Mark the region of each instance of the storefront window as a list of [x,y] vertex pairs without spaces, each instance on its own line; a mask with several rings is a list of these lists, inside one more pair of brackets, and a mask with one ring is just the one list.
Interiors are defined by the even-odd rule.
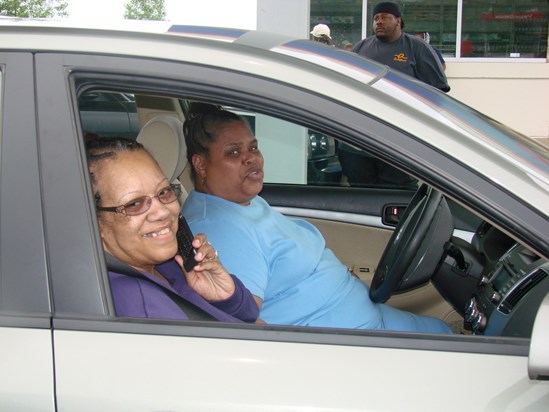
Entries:
[[315,25],[320,23],[327,24],[331,30],[331,36],[334,42],[337,47],[344,48],[346,42],[354,44],[362,39],[362,12],[363,0],[311,0],[310,3],[311,16],[310,21],[312,29]]
[[[454,57],[456,53],[457,0],[426,0],[422,1],[405,1],[401,3],[401,9],[403,16],[403,20],[405,24],[404,31],[410,34],[420,33],[425,32],[429,33],[430,44],[436,48],[446,57]],[[371,11],[378,1],[370,1],[369,14],[370,21],[372,21]]]
[[547,49],[549,1],[521,0],[463,0],[463,13],[461,57],[503,57],[526,58],[546,58]]
[[[438,49],[445,57],[489,57],[512,58],[547,58],[548,23],[549,19],[549,0],[402,0],[397,2],[401,8],[405,25],[404,31],[408,33],[428,32],[431,45]],[[311,0],[311,28],[318,23],[328,24],[332,32],[332,36],[336,46],[343,47],[345,42],[356,43],[364,37],[362,30],[365,26],[367,36],[372,35],[372,9],[379,0]],[[460,6],[462,16],[460,36],[456,31],[459,26],[458,19]],[[363,7],[367,10],[367,22],[362,23]]]

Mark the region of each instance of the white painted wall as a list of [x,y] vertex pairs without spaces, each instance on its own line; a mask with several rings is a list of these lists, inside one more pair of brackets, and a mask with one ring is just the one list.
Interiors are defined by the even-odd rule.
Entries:
[[257,114],[255,122],[256,137],[265,160],[264,167],[264,181],[268,183],[307,184],[307,163],[308,131],[306,128],[268,116]]
[[309,38],[310,4],[309,0],[257,0],[257,28],[258,30],[294,36],[300,38]]
[[[255,131],[265,160],[264,171],[265,175],[264,182],[307,184],[307,172],[306,168],[307,162],[308,130],[303,127],[267,116],[256,115]],[[257,30],[294,36],[298,38],[309,38],[310,5],[309,0],[257,0]],[[280,164],[285,165],[281,169]]]
[[542,139],[549,144],[549,61],[531,62],[509,62],[463,60],[447,62],[446,72],[451,88],[450,95],[455,98],[522,133],[530,137]]

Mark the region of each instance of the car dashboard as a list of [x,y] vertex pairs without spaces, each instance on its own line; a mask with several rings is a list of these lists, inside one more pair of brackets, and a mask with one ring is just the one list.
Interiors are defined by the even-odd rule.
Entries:
[[525,337],[531,336],[535,315],[542,300],[549,290],[549,262],[518,243],[491,225],[484,222],[478,228],[471,243],[455,238],[451,240],[462,256],[465,264],[461,269],[458,260],[447,255],[433,278],[433,282],[439,291],[464,318],[464,328],[478,335]]

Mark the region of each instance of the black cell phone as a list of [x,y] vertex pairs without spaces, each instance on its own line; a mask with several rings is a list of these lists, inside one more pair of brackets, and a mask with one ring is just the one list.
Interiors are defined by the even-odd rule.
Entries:
[[184,263],[184,267],[187,272],[191,271],[197,264],[194,258],[196,252],[192,246],[193,236],[192,232],[184,216],[180,215],[179,218],[178,229],[176,235],[178,246],[178,254],[182,256]]

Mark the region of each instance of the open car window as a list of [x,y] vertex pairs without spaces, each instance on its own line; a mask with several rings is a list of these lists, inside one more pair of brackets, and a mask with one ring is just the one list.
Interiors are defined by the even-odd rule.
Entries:
[[[369,286],[392,234],[419,184],[418,180],[355,145],[303,125],[235,106],[225,106],[247,120],[256,136],[265,160],[265,188],[261,194],[275,209],[286,215],[307,220],[319,229],[336,256]],[[420,284],[393,296],[388,303],[400,309],[444,319],[460,334],[483,333],[487,330],[490,334],[528,337],[533,323],[533,310],[521,316],[524,326],[518,327],[518,323],[505,322],[497,328],[487,328],[484,320],[475,317],[477,312],[481,312],[477,289],[483,279],[495,279],[490,294],[501,294],[500,289],[510,288],[508,282],[516,280],[513,274],[507,274],[507,280],[496,279],[494,269],[503,265],[504,256],[513,256],[512,249],[524,257],[524,252],[513,240],[454,203],[451,208],[457,227],[453,234],[453,244],[461,254],[442,253],[435,272]],[[122,92],[92,90],[79,96],[79,108],[84,132],[91,132],[104,137],[116,135],[133,136],[135,127],[158,115],[174,116],[184,123],[191,100],[183,96],[141,95],[132,89]],[[86,119],[90,101],[100,104],[101,110],[94,112],[108,120],[93,123]],[[458,255],[471,262],[471,269],[456,276],[454,266]],[[541,271],[536,282],[545,282],[546,264],[538,257],[532,257],[530,262]],[[186,184],[187,193],[193,189],[188,165],[178,178]],[[104,100],[117,102],[113,106],[105,105]],[[104,126],[103,132],[93,126],[99,123]],[[486,251],[494,249],[500,251],[489,256]],[[116,116],[124,122],[112,122],[112,116]],[[129,112],[134,118],[133,122],[126,121]],[[534,270],[524,266],[523,271],[530,273]],[[291,189],[300,186],[299,193]],[[139,101],[147,103],[140,108]],[[484,236],[493,232],[499,235]],[[125,130],[118,128],[123,123]]]

